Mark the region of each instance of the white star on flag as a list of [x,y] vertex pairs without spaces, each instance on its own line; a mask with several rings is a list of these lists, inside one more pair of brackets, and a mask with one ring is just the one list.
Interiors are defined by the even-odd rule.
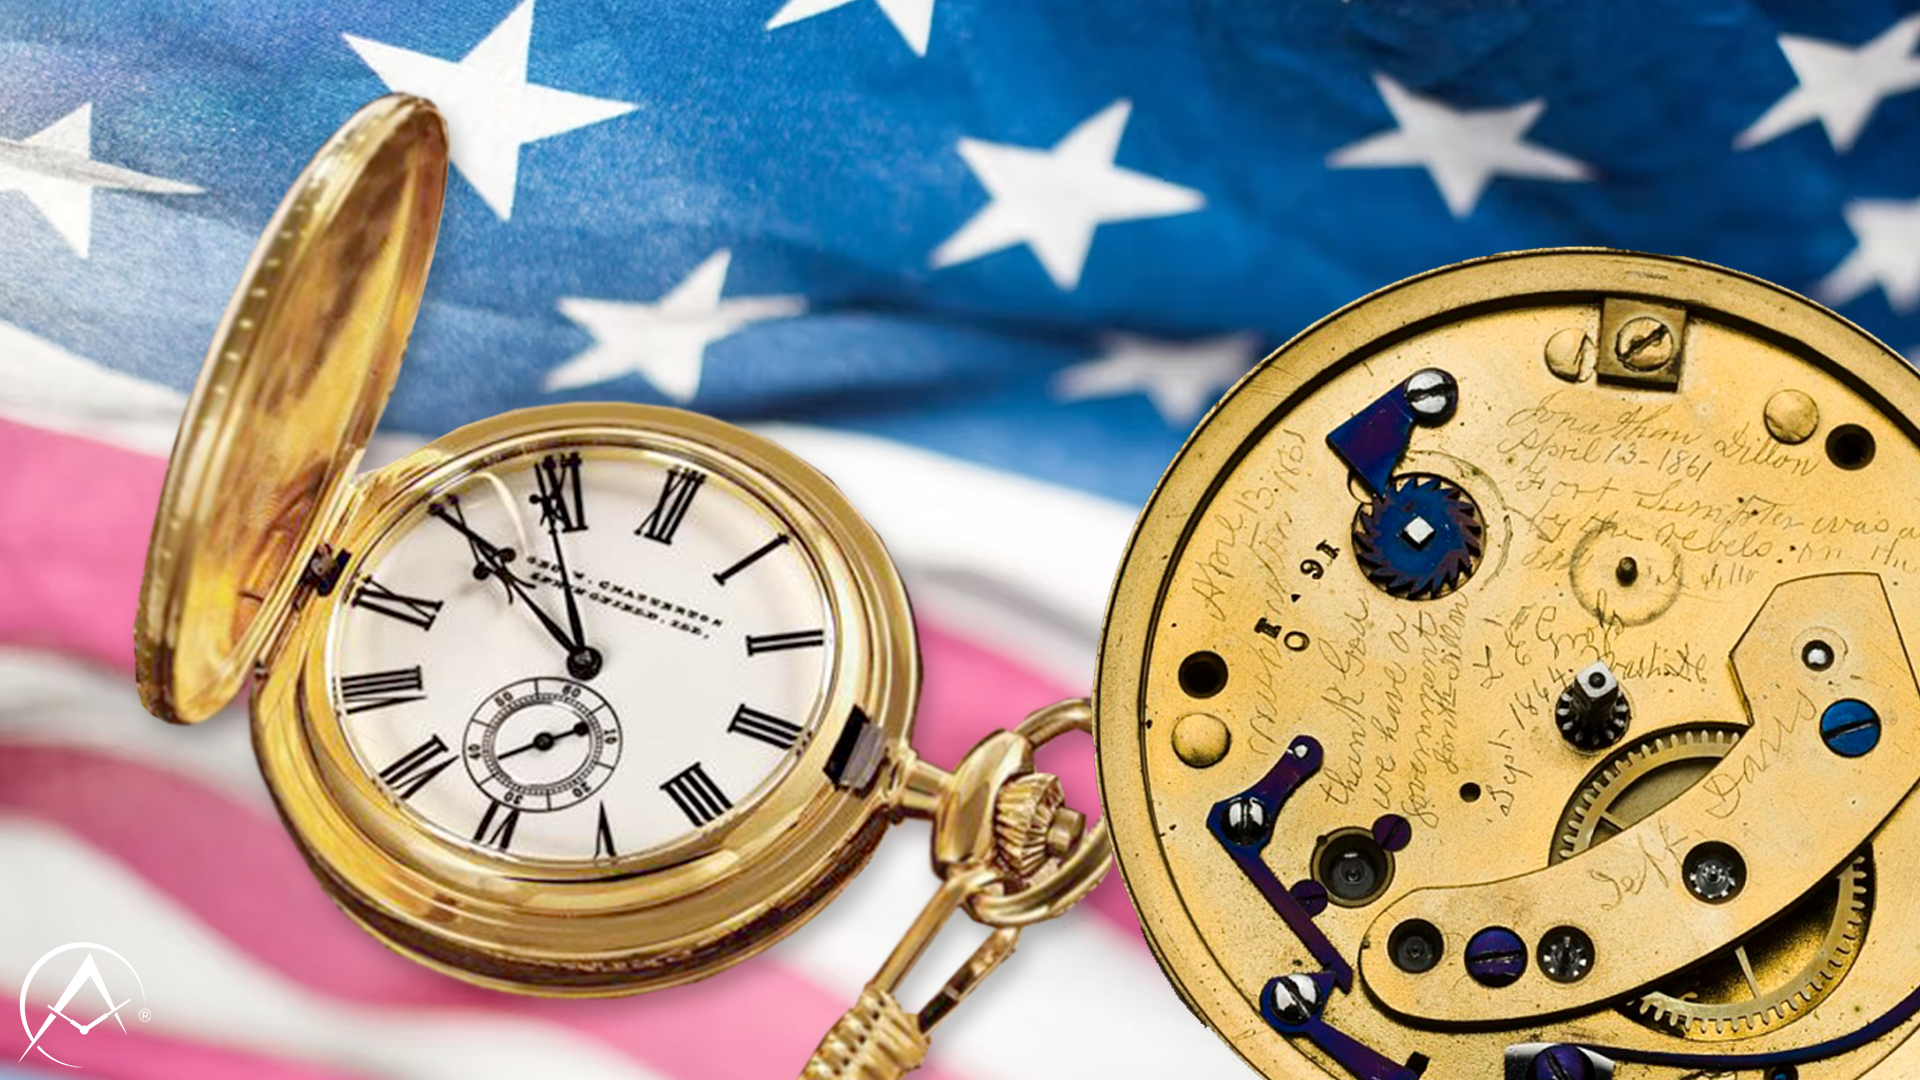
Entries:
[[1894,311],[1905,314],[1920,305],[1920,200],[1904,201],[1862,199],[1849,202],[1842,211],[1859,244],[1818,286],[1819,297],[1826,303],[1836,307],[1853,300],[1876,285],[1883,288]]
[[1591,168],[1574,158],[1524,141],[1523,137],[1547,107],[1538,99],[1514,106],[1481,110],[1456,110],[1439,101],[1416,95],[1385,75],[1375,73],[1375,84],[1397,127],[1346,146],[1326,159],[1331,168],[1381,168],[1418,166],[1427,169],[1454,217],[1464,218],[1471,214],[1485,189],[1496,176],[1571,181],[1591,179]]
[[1073,129],[1049,151],[967,138],[959,140],[958,151],[993,200],[932,253],[931,266],[942,269],[1023,243],[1028,245],[1057,286],[1070,291],[1078,285],[1095,230],[1101,224],[1190,213],[1206,205],[1201,192],[1112,164],[1132,109],[1129,101],[1122,98]]
[[[874,0],[878,7],[917,56],[926,56],[935,0]],[[852,4],[858,0],[788,0],[765,26],[767,30],[777,29]]]
[[1144,393],[1171,427],[1189,427],[1218,395],[1252,367],[1260,336],[1248,332],[1186,341],[1168,341],[1124,334],[1108,335],[1102,356],[1063,370],[1053,383],[1056,394],[1063,400],[1072,401]]
[[1734,140],[1735,149],[1757,147],[1818,118],[1837,153],[1849,151],[1880,102],[1886,98],[1920,88],[1920,57],[1913,56],[1916,44],[1920,44],[1920,13],[1898,21],[1874,39],[1857,48],[1833,41],[1783,34],[1778,41],[1799,83]]
[[530,84],[526,79],[535,0],[525,0],[457,63],[345,33],[343,38],[392,91],[417,95],[435,102],[448,122],[452,162],[501,220],[509,220],[515,196],[521,146],[632,112],[636,105]]
[[596,344],[548,374],[547,390],[572,388],[602,382],[630,373],[642,374],[663,395],[681,404],[693,400],[701,381],[707,346],[756,321],[794,317],[805,311],[804,298],[793,296],[720,298],[730,263],[730,250],[718,250],[657,302],[627,302],[569,297],[560,299],[559,310],[594,336]]
[[125,190],[156,194],[200,194],[202,188],[95,161],[91,154],[91,103],[84,104],[25,140],[0,139],[0,191],[20,191],[57,231],[71,250],[81,258],[89,257],[92,219],[92,194],[95,189]]

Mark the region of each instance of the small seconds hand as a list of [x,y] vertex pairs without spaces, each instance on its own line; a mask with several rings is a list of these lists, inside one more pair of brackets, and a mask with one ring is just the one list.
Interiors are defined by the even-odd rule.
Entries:
[[585,720],[574,723],[572,727],[557,733],[542,732],[538,734],[529,742],[512,750],[497,755],[495,761],[502,761],[529,750],[548,751],[559,741],[570,736],[583,736],[589,733],[590,727]]

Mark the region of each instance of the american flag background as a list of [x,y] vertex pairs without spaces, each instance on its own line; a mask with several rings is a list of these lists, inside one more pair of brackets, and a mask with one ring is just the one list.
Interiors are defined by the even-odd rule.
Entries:
[[[1123,0],[416,0],[4,0],[0,24],[0,1075],[64,1073],[12,1030],[13,998],[39,956],[69,941],[109,944],[139,968],[152,1021],[61,1036],[87,1070],[115,1077],[728,1080],[792,1076],[931,893],[923,826],[903,826],[837,905],[765,956],[698,985],[623,1000],[548,1003],[477,990],[391,956],[330,906],[281,829],[254,766],[240,706],[195,729],[169,729],[140,710],[131,681],[131,629],[145,540],[184,398],[257,233],[307,158],[359,105],[390,90],[431,97],[449,118],[455,174],[424,308],[371,464],[498,411],[558,401],[620,399],[688,406],[772,435],[831,475],[886,538],[914,593],[928,677],[917,744],[940,765],[1036,706],[1088,691],[1106,591],[1138,506],[1207,405],[1263,354],[1323,314],[1401,276],[1502,249],[1594,243],[1705,258],[1811,293],[1911,356],[1920,340],[1920,23],[1915,4],[1805,0]],[[1079,910],[1026,936],[1019,955],[937,1033],[928,1080],[1250,1076],[1182,1007],[1151,959],[1117,878]],[[1090,746],[1052,758],[1081,807],[1097,801]]]

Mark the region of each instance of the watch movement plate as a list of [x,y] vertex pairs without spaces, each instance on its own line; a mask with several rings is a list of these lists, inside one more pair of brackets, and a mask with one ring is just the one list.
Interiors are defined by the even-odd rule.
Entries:
[[1391,286],[1313,327],[1250,373],[1197,430],[1152,497],[1126,555],[1106,627],[1096,699],[1104,795],[1121,865],[1157,955],[1192,1009],[1268,1077],[1607,1079],[1719,1076],[1812,1080],[1904,1076],[1890,1058],[1914,1027],[1920,970],[1903,930],[1920,916],[1920,814],[1905,800],[1920,772],[1920,696],[1905,642],[1920,629],[1920,530],[1909,496],[1920,481],[1920,381],[1900,358],[1834,314],[1775,286],[1695,262],[1612,251],[1504,255]]

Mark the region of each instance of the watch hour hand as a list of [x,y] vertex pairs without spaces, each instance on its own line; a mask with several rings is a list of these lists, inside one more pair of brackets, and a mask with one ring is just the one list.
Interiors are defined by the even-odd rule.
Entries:
[[511,581],[526,586],[526,582],[517,578],[508,565],[517,559],[516,549],[499,547],[475,533],[466,523],[459,496],[449,495],[429,506],[429,513],[450,525],[464,536],[474,559],[473,576],[477,581],[493,577],[501,581],[506,591],[509,603],[515,598]]

